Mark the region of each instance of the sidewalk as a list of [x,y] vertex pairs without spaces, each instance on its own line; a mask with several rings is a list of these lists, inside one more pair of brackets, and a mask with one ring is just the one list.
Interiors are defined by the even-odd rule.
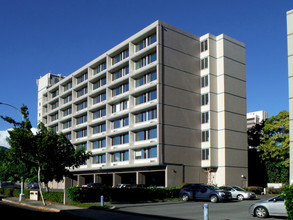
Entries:
[[46,206],[45,207],[41,201],[36,201],[27,199],[23,200],[25,201],[19,202],[19,198],[15,197],[4,197],[2,200],[3,202],[12,203],[12,204],[24,206],[41,210],[53,212],[57,212],[69,210],[83,209],[85,208],[82,208],[74,206],[66,205],[54,203],[46,202]]

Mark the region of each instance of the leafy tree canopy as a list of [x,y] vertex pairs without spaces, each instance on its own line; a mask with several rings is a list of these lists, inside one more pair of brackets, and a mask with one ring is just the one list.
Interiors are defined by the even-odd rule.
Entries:
[[265,124],[263,128],[263,134],[261,139],[260,150],[262,152],[261,156],[262,160],[267,161],[274,162],[276,167],[289,167],[289,113],[286,111],[282,111],[276,116],[274,116],[266,120]]

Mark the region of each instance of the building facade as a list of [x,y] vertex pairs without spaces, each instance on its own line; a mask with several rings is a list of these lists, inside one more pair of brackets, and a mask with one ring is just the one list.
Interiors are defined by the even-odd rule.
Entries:
[[251,112],[247,113],[247,129],[248,129],[256,125],[256,124],[260,124],[261,122],[265,120],[269,117],[268,112],[262,111],[257,111],[255,112]]
[[293,10],[291,10],[287,12],[287,35],[288,55],[288,72],[289,92],[289,128],[290,148],[290,184],[293,184]]
[[49,73],[38,80],[38,120],[58,132],[63,132],[76,147],[85,146],[87,150],[92,152],[92,157],[81,167],[72,171],[75,176],[74,185],[80,185],[91,182],[103,183],[114,186],[121,183],[167,186],[179,186],[184,182],[206,183],[222,185],[229,184],[246,185],[247,169],[246,99],[246,69],[244,44],[223,34],[216,36],[209,34],[199,37],[160,21],[157,21],[150,25],[66,77]]

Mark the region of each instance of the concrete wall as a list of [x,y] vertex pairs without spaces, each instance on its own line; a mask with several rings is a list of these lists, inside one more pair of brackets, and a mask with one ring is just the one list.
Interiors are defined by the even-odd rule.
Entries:
[[[201,170],[200,167],[201,154],[200,145],[201,140],[200,123],[201,120],[200,115],[200,97],[199,54],[199,38],[195,36],[171,26],[163,23],[162,26],[162,80],[160,84],[162,87],[163,118],[162,122],[164,125],[163,131],[164,137],[163,143],[164,157],[164,163],[168,165],[166,173],[168,176],[168,185],[172,183],[179,186],[184,182],[197,181],[198,183]],[[168,170],[174,170],[176,166],[184,164],[188,166],[191,171],[187,172],[185,166],[182,167],[184,174],[183,179],[171,181],[173,175],[179,175],[179,171],[175,173]]]
[[289,125],[290,135],[289,133],[290,139],[290,184],[293,184],[293,10],[291,10],[287,12],[287,34],[288,54],[288,71],[289,91]]

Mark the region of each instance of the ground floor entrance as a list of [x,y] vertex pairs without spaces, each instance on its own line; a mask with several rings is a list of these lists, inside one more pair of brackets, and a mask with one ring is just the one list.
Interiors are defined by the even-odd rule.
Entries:
[[101,183],[113,187],[117,186],[119,184],[125,184],[145,186],[166,186],[166,168],[155,168],[157,169],[133,170],[135,169],[109,171],[105,172],[106,171],[102,171],[83,172],[75,173],[70,185],[75,186],[82,186],[91,183]]

